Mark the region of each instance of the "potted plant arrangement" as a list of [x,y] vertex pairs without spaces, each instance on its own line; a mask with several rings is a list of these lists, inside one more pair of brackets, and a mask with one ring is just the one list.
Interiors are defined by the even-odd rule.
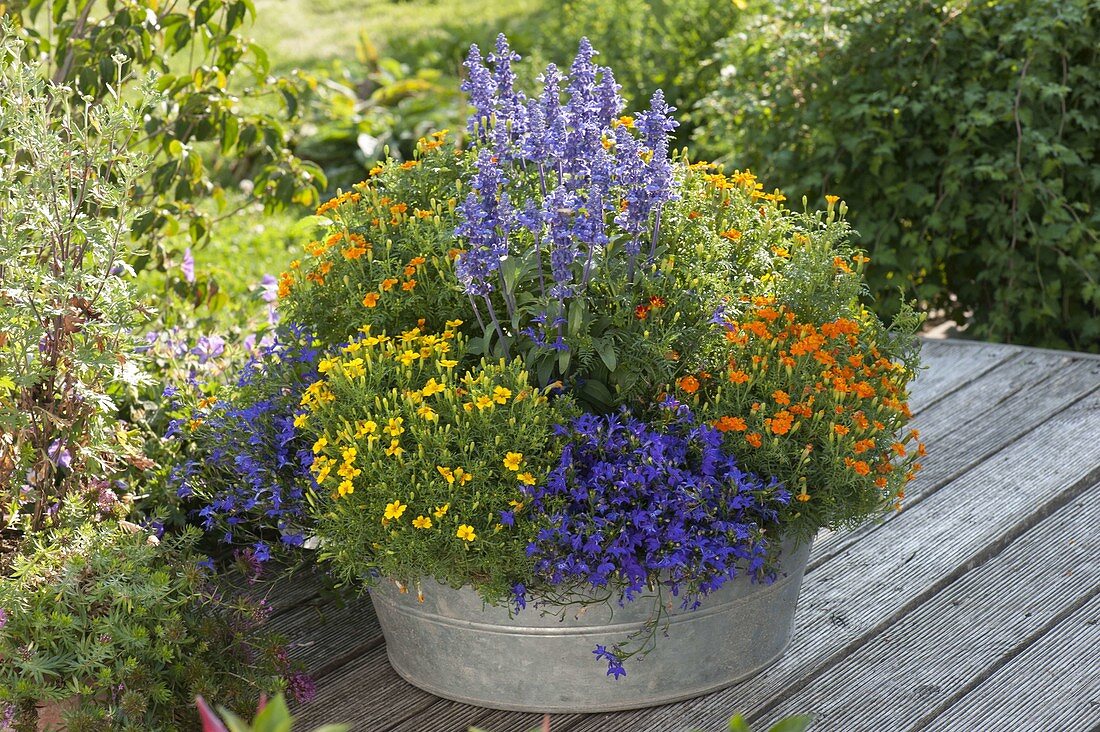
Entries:
[[[645,111],[627,115],[611,70],[598,66],[586,40],[567,73],[549,65],[535,97],[516,90],[513,53],[503,35],[486,61],[471,48],[464,87],[473,108],[463,150],[443,131],[420,141],[416,158],[377,166],[370,179],[317,210],[330,230],[279,278],[280,310],[295,349],[252,370],[248,384],[277,381],[264,391],[264,426],[238,443],[278,445],[284,483],[225,501],[225,472],[199,455],[181,471],[184,491],[210,499],[206,520],[241,525],[242,514],[279,516],[275,530],[295,543],[311,534],[336,578],[370,590],[394,668],[408,680],[440,696],[492,707],[561,711],[611,710],[669,702],[726,686],[774,662],[786,647],[810,542],[819,528],[851,525],[898,503],[924,449],[907,425],[906,389],[917,368],[916,314],[906,307],[888,328],[860,302],[866,257],[851,245],[844,204],[829,196],[825,212],[793,212],[749,172],[729,172],[669,151],[669,134],[677,125],[659,90]],[[197,439],[230,407],[209,397],[180,427]]]

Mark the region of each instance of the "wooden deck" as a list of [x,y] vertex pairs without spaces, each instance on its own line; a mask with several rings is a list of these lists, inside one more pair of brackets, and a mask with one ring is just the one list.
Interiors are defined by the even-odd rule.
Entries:
[[[800,597],[794,642],[781,660],[762,675],[714,694],[674,705],[614,714],[554,715],[553,732],[719,732],[734,711],[741,711],[760,729],[780,716],[797,712],[817,715],[813,732],[890,732],[906,730],[977,732],[1012,729],[1058,732],[1100,730],[1100,357],[960,341],[929,341],[924,342],[925,371],[914,386],[911,404],[930,454],[901,511],[853,532],[823,534],[816,542]],[[525,732],[540,723],[537,715],[486,710],[438,699],[404,682],[389,668],[380,631],[368,599],[339,602],[309,572],[280,588],[275,625],[294,641],[293,653],[313,671],[319,690],[316,702],[299,710],[302,731],[325,722],[345,722],[361,732],[464,732],[471,725],[495,732]]]

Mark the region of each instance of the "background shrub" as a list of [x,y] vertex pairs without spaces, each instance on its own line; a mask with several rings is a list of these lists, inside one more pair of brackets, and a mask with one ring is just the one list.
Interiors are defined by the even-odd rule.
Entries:
[[1015,0],[997,3],[845,0],[825,6],[811,2],[776,3],[743,34],[732,35],[721,45],[719,85],[703,102],[697,140],[707,153],[750,167],[795,198],[807,193],[814,202],[825,192],[842,195],[872,257],[869,280],[881,310],[889,310],[899,284],[959,320],[973,310],[973,335],[993,340],[1089,350],[1100,350],[1100,181],[1096,137],[1100,122],[1099,4],[1094,0]]

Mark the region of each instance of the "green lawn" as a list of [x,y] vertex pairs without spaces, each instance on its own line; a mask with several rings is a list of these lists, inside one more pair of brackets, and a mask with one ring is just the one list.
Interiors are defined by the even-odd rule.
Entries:
[[467,36],[475,40],[494,35],[493,29],[509,27],[547,8],[546,0],[413,0],[402,2],[387,0],[361,0],[350,2],[335,0],[257,0],[257,21],[253,29],[254,39],[266,48],[277,66],[309,66],[332,59],[354,57],[360,36],[365,36],[383,52],[398,47],[417,47],[434,35]]

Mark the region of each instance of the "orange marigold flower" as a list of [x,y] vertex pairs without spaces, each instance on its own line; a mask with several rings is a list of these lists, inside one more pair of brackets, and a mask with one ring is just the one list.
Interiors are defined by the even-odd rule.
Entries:
[[366,248],[359,246],[352,246],[342,250],[342,254],[346,260],[354,260],[359,258],[368,251]]
[[698,218],[702,214],[698,211],[693,210],[688,213],[688,218],[690,219],[694,219]]
[[793,422],[793,415],[786,410],[782,410],[774,415],[774,417],[764,421],[773,434],[780,435],[787,434],[791,429]]
[[735,369],[730,371],[728,379],[731,383],[738,384],[746,383],[751,377],[743,371]]
[[856,382],[854,385],[854,391],[859,397],[866,398],[872,398],[875,394],[874,388],[866,382]]
[[645,320],[648,316],[650,308],[644,305],[640,305],[635,308],[635,317],[640,320]]
[[379,297],[378,293],[372,292],[368,292],[364,297],[362,301],[362,306],[369,308],[375,308],[378,303]]
[[687,375],[678,380],[678,386],[685,392],[689,394],[694,394],[699,388],[699,382],[693,375]]
[[395,215],[402,214],[406,212],[408,208],[407,204],[403,203],[399,203],[389,207],[391,214]]
[[413,276],[416,272],[416,268],[410,265],[404,266],[403,272],[405,276]]
[[294,281],[293,276],[288,272],[284,272],[280,274],[277,294],[279,298],[286,298],[291,292]]
[[870,262],[870,258],[860,254],[858,254],[853,256],[853,261],[860,265]]
[[850,431],[848,427],[842,424],[834,424],[833,427],[833,431],[837,434],[842,436],[847,435]]
[[857,454],[861,454],[866,451],[874,449],[875,445],[874,440],[868,439],[864,439],[856,442],[854,446],[854,452]]
[[404,291],[410,291],[414,289],[417,284],[417,280],[411,279],[401,284],[401,289]]
[[780,390],[776,390],[772,393],[772,397],[776,402],[778,404],[784,405],[788,405],[792,402],[786,391]]
[[727,416],[722,417],[714,422],[714,427],[721,432],[738,431],[744,431],[748,428],[745,422],[741,417]]
[[753,321],[743,325],[742,328],[749,331],[757,336],[761,338],[767,338],[771,335],[766,324],[761,321]]
[[408,262],[408,266],[418,267],[426,263],[426,258],[422,256],[417,256],[412,259]]
[[892,443],[891,448],[898,456],[903,457],[906,455],[906,449],[903,443]]
[[380,287],[381,286],[382,291],[388,291],[392,289],[398,282],[398,280],[394,278],[387,278],[382,280]]
[[797,501],[804,502],[808,502],[810,499],[810,495],[807,493],[800,493],[795,496]]
[[746,435],[746,440],[748,444],[752,446],[757,448],[761,447],[762,443],[762,438],[760,434],[754,432]]
[[414,215],[418,218],[423,219],[429,218],[433,215],[432,211],[428,210],[422,210],[417,207],[414,211]]
[[757,315],[762,318],[763,318],[769,322],[775,321],[779,316],[779,312],[773,308],[767,307],[757,309]]
[[875,479],[874,484],[879,488],[885,488],[887,484],[887,480],[884,476],[880,476]]
[[727,239],[731,241],[735,241],[739,240],[742,236],[742,232],[736,229],[731,228],[727,230],[720,233],[720,237]]
[[401,169],[408,170],[413,168],[419,165],[419,162],[415,160],[410,160],[401,164]]
[[667,305],[666,301],[663,297],[657,296],[651,296],[649,299],[649,303],[650,307],[655,309],[663,307]]

